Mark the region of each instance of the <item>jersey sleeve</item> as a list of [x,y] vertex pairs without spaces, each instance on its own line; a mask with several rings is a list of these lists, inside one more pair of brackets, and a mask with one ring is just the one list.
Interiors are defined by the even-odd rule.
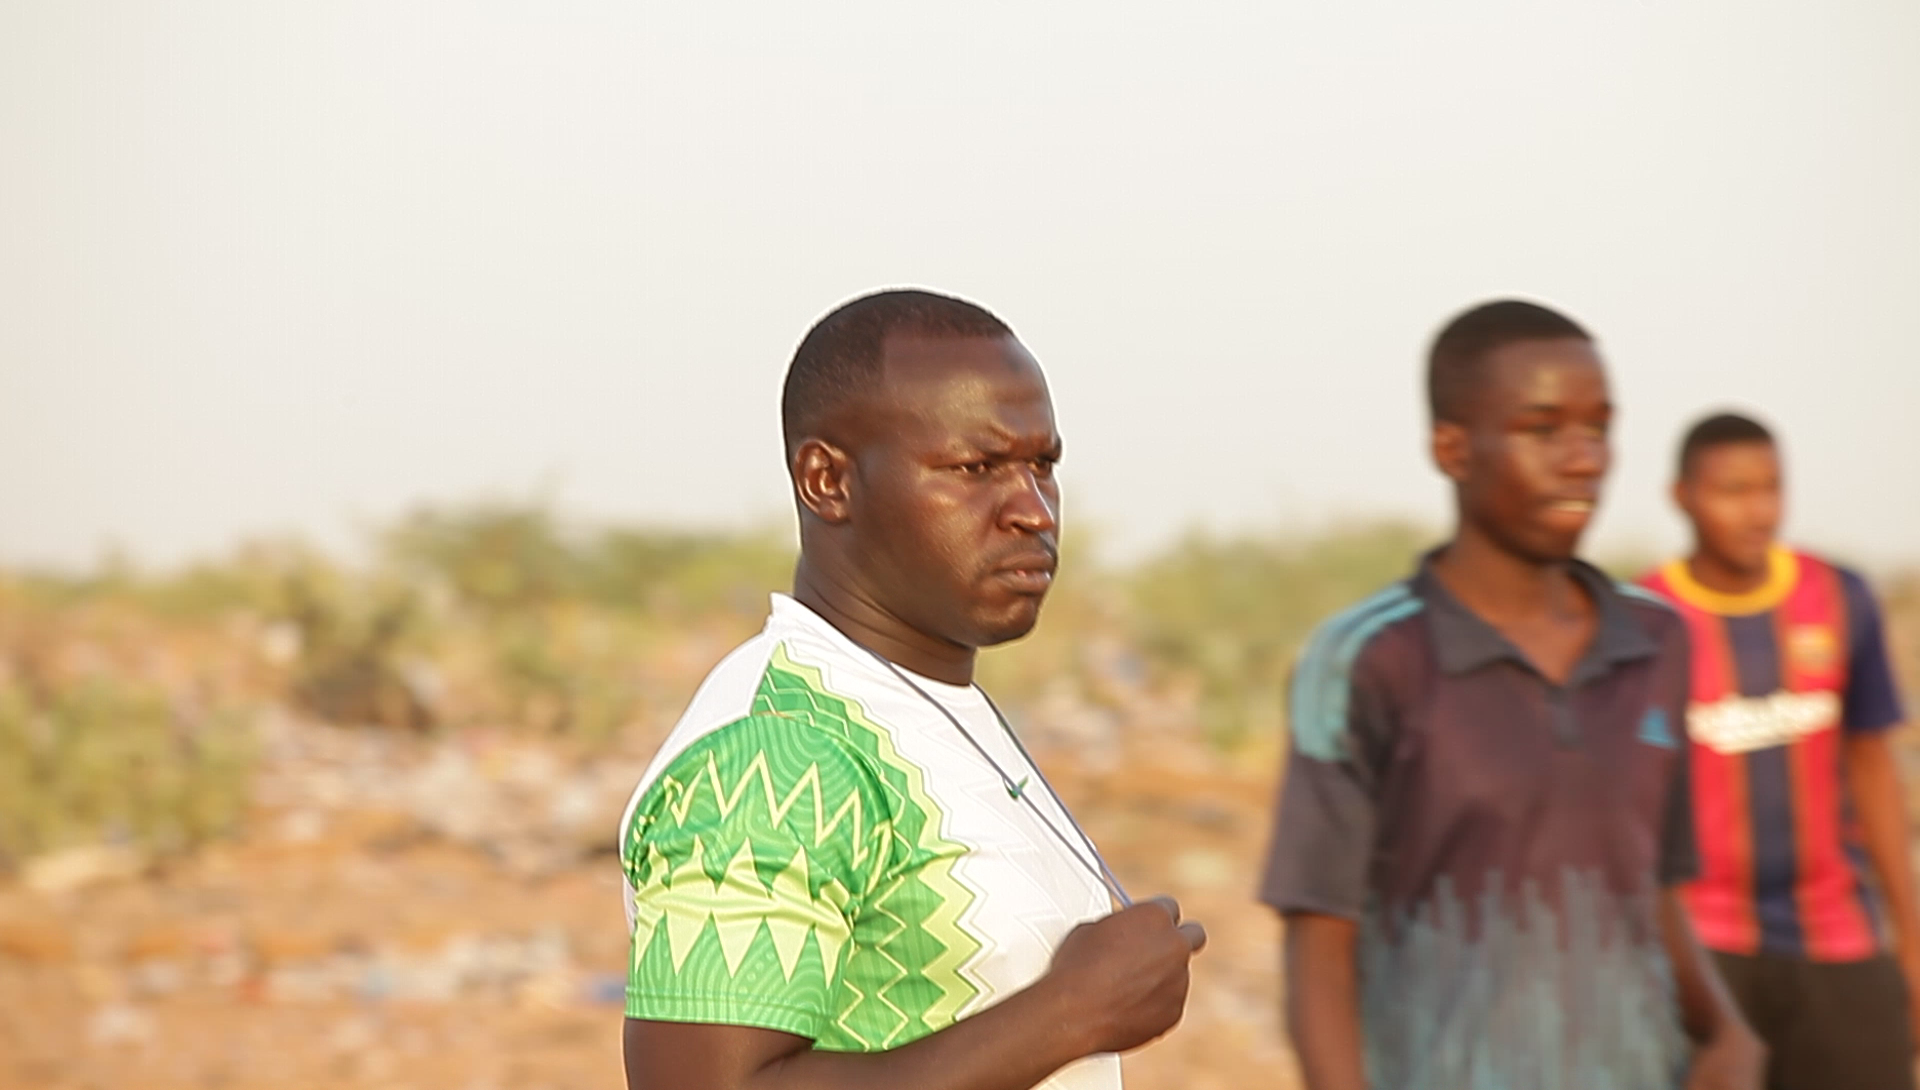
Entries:
[[626,1016],[637,1019],[756,1026],[818,1039],[839,1010],[838,989],[860,907],[886,868],[888,818],[884,791],[866,761],[841,739],[776,716],[753,716],[734,722],[702,738],[669,764],[642,796],[623,833],[622,860],[634,901]]
[[1347,666],[1317,654],[1311,643],[1289,682],[1289,747],[1259,899],[1281,912],[1308,912],[1358,919],[1363,911],[1378,819],[1377,793],[1381,769],[1394,726],[1389,694],[1365,661]]
[[1851,732],[1874,732],[1899,724],[1904,715],[1887,647],[1881,614],[1874,596],[1864,581],[1857,574],[1843,570],[1839,574],[1845,596],[1848,620],[1848,678],[1843,696],[1842,719],[1844,728]]

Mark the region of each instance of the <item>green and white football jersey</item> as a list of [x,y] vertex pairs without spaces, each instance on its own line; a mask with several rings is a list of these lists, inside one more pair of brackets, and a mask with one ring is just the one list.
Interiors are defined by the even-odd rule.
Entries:
[[[1112,910],[1108,894],[1089,868],[1004,786],[998,774],[934,706],[813,612],[785,595],[775,595],[767,626],[713,669],[639,784],[623,819],[620,841],[632,942],[626,1014],[638,1019],[752,1025],[811,1037],[819,1049],[866,1052],[896,1048],[978,1012],[1036,981],[1069,929]],[[981,692],[915,676],[914,681],[945,706],[1069,839],[1075,835],[1063,809],[1003,731]],[[1074,1063],[1041,1085],[1049,1090],[1113,1090],[1121,1085],[1119,1057],[1107,1054]]]

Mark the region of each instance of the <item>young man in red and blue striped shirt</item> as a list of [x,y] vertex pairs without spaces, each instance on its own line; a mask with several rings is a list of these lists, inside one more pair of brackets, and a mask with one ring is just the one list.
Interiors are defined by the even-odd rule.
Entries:
[[1697,931],[1769,1052],[1768,1090],[1911,1090],[1915,1086],[1912,987],[1920,981],[1920,933],[1899,776],[1888,737],[1903,718],[1876,603],[1858,574],[1777,543],[1783,492],[1779,450],[1769,430],[1749,418],[1724,413],[1699,422],[1683,440],[1674,498],[1693,526],[1695,550],[1641,580],[1679,607],[1692,639],[1692,690],[1688,715],[1694,812],[1703,872],[1682,894]]

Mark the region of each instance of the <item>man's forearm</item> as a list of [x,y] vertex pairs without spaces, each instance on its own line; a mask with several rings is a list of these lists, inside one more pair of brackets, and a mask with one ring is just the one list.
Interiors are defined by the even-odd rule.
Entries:
[[1849,793],[1863,833],[1863,839],[1896,930],[1902,954],[1920,957],[1920,903],[1916,902],[1915,882],[1909,852],[1909,825],[1894,752],[1888,742],[1887,731],[1849,739],[1845,751]]
[[1154,898],[1071,929],[1055,950],[1047,974],[1002,1002],[894,1050],[861,1054],[816,1050],[807,1036],[753,1026],[670,1022],[628,1017],[624,1040],[629,1090],[1005,1090],[1029,1090],[1060,1068],[1085,1056],[1133,1049],[1169,1031],[1181,1018],[1188,994],[1190,960],[1205,944],[1204,928],[1182,919],[1171,898]]
[[1049,988],[1037,987],[1016,994],[1004,1002],[900,1048],[878,1053],[857,1054],[810,1050],[790,1054],[764,1067],[742,1090],[994,1090],[1029,1090],[1061,1067],[1088,1054],[1085,1027],[1072,1024],[1066,1005]]
[[1286,1008],[1288,1029],[1307,1090],[1367,1090],[1360,1016],[1356,959],[1357,927],[1351,920],[1314,914],[1289,914],[1286,919]]
[[1668,888],[1660,894],[1659,916],[1664,942],[1672,968],[1683,1027],[1696,1043],[1707,1043],[1731,1028],[1745,1028],[1731,998],[1694,933],[1689,920],[1676,892]]
[[626,1020],[624,1041],[629,1090],[900,1090],[1029,1090],[1061,1067],[1093,1051],[1083,1013],[1074,1015],[1061,988],[1043,982],[975,1015],[895,1050],[867,1053],[814,1050],[805,1036],[739,1025]]

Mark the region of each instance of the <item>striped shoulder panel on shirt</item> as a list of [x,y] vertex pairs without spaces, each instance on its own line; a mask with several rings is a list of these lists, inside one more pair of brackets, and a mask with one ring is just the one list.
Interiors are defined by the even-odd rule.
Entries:
[[1312,635],[1295,668],[1289,703],[1289,724],[1294,746],[1305,755],[1321,761],[1337,761],[1344,757],[1350,697],[1350,678],[1355,662],[1368,642],[1391,624],[1420,612],[1423,604],[1405,583],[1397,583],[1323,622]]
[[1656,591],[1637,583],[1616,580],[1612,585],[1623,596],[1637,601],[1655,606],[1668,613],[1679,613],[1673,602]]

